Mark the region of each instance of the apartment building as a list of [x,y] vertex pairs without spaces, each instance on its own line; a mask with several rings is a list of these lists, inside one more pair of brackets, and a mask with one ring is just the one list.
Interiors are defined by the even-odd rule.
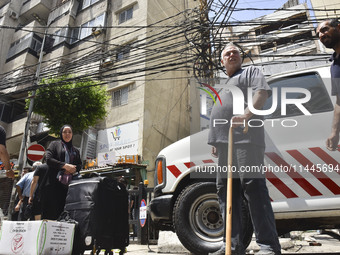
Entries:
[[262,65],[265,73],[268,75],[282,71],[288,70],[286,65],[282,63],[289,63],[293,66],[290,68],[302,67],[308,65],[317,65],[326,61],[326,57],[321,55],[318,57],[315,55],[320,53],[320,46],[318,41],[315,37],[313,22],[311,18],[309,9],[306,3],[298,5],[298,1],[288,1],[284,7],[272,13],[249,21],[238,26],[232,25],[227,28],[226,34],[226,38],[239,44],[243,49],[247,57],[243,64],[253,64]]
[[[169,1],[147,0],[119,0],[115,1],[105,0],[7,0],[0,7],[0,25],[7,27],[0,29],[0,74],[1,78],[0,89],[0,124],[4,126],[7,132],[7,146],[13,161],[18,158],[27,114],[24,105],[28,90],[33,83],[37,67],[41,65],[40,78],[67,72],[103,81],[111,98],[106,119],[75,138],[74,142],[82,151],[83,159],[96,158],[98,154],[114,151],[116,157],[130,155],[138,156],[140,162],[147,164],[148,174],[144,178],[153,179],[154,160],[159,151],[166,146],[189,134],[190,124],[189,83],[190,70],[183,65],[187,57],[185,47],[186,41],[182,33],[177,32],[189,18],[185,10],[193,9],[200,2],[193,0],[173,0]],[[51,139],[41,117],[33,115],[30,130],[30,143],[39,143],[46,147]],[[45,38],[43,58],[39,64],[39,56],[44,36]],[[175,68],[178,61],[178,66],[184,68]]]
[[321,20],[329,18],[339,18],[340,16],[340,1],[338,0],[310,0],[312,7],[314,10],[314,14],[316,19],[320,21]]

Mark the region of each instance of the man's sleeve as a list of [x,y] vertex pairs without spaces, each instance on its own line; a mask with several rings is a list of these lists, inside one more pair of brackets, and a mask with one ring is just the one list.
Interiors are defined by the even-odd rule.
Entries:
[[16,184],[17,187],[18,185],[21,189],[22,191],[24,186],[24,185],[27,178],[27,177],[25,174]]
[[266,90],[268,94],[268,98],[269,97],[272,95],[272,91],[270,86],[268,84],[262,72],[258,67],[251,66],[249,67],[249,71],[247,74],[250,82],[249,86],[252,87],[253,92],[257,91],[258,90]]
[[0,126],[0,144],[4,145],[6,148],[6,133],[4,129]]
[[40,177],[40,175],[41,171],[39,167],[38,166],[34,172],[33,177],[36,176]]

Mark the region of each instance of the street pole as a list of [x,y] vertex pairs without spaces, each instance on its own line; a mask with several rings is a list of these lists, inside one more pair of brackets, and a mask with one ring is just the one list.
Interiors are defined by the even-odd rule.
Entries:
[[[27,138],[29,130],[32,113],[33,112],[34,100],[36,93],[36,89],[34,89],[32,93],[28,110],[26,123],[22,141],[19,154],[18,165],[19,173],[21,174],[24,162],[24,157],[26,148]],[[43,57],[43,50],[47,33],[48,27],[46,27],[44,34],[42,43],[40,51],[39,59],[37,68],[34,81],[33,86],[37,86],[40,75],[41,65]]]
[[[36,89],[34,89],[32,93],[32,97],[30,101],[25,128],[21,145],[19,155],[18,164],[19,176],[21,176],[22,171],[24,163],[24,157],[26,148],[27,138],[29,130],[32,112],[33,112],[34,100],[35,95],[36,93]],[[40,72],[43,55],[43,50],[47,33],[49,26],[47,26],[45,30],[41,47],[40,52],[38,64],[33,85],[34,86],[38,85],[38,81],[40,76]],[[11,219],[12,213],[15,205],[14,205],[16,193],[16,184],[17,180],[15,179],[14,178],[12,191],[9,205],[8,210],[8,219],[12,220]]]

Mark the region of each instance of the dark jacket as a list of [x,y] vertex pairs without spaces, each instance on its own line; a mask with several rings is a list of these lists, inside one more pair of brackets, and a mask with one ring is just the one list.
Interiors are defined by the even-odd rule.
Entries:
[[[65,161],[65,150],[60,140],[56,140],[58,141],[53,141],[49,146],[46,151],[46,160],[48,167],[49,165],[50,176],[56,178],[58,172],[62,170],[62,167],[66,164]],[[78,172],[81,170],[82,164],[80,157],[80,155],[79,150],[74,147],[75,156],[73,160],[74,161],[69,163],[75,165],[76,165],[77,171]]]

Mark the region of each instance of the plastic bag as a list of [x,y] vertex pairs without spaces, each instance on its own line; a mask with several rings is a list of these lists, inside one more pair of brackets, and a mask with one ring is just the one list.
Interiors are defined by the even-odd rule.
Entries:
[[57,177],[58,180],[64,185],[68,186],[72,179],[72,174],[68,174],[63,172],[64,171],[59,171]]
[[26,219],[30,219],[32,217],[33,205],[31,202],[31,204],[27,204],[27,205],[24,212],[24,216]]

